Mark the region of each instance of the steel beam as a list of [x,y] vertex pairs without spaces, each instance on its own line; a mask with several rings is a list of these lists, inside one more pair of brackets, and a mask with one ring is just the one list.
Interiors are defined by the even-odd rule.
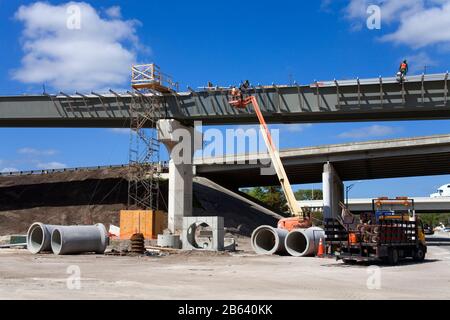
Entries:
[[[448,74],[430,75],[409,77],[403,85],[399,83],[393,78],[387,78],[344,80],[325,82],[316,82],[310,85],[299,85],[287,86],[277,85],[252,87],[247,92],[256,96],[268,123],[307,123],[322,122],[433,119],[449,119],[448,96]],[[47,95],[27,96],[9,96],[0,97],[0,127],[128,127],[130,108],[132,101],[132,94],[111,92],[106,94],[93,93],[89,94],[76,93],[72,95],[65,93],[54,96]],[[195,121],[201,121],[205,124],[252,124],[258,122],[253,110],[237,111],[228,104],[229,89],[215,89],[193,90],[183,93],[158,94],[158,99],[162,100],[159,116],[163,118],[174,119],[186,124],[191,124]]]

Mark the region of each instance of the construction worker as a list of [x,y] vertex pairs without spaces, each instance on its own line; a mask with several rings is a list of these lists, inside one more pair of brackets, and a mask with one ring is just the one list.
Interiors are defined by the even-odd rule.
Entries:
[[245,80],[240,86],[240,90],[245,91],[250,88],[250,84],[249,80]]
[[404,78],[408,72],[408,64],[406,59],[400,64],[399,71],[401,74],[402,78]]
[[233,87],[231,91],[231,95],[233,98],[233,100],[241,100],[239,101],[243,100],[243,95],[241,90],[235,87]]

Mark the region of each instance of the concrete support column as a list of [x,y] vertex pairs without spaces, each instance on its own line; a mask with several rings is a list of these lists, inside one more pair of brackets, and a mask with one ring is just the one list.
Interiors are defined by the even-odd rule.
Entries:
[[175,234],[180,234],[183,228],[183,218],[192,216],[193,190],[193,169],[192,164],[176,164],[173,158],[169,163],[168,211],[168,229]]
[[344,186],[340,178],[331,163],[324,164],[323,181],[323,202],[324,206],[323,211],[325,219],[329,219],[334,218],[340,215],[341,211],[339,204],[339,202],[344,202]]
[[201,146],[201,134],[197,133],[193,127],[186,127],[176,120],[170,119],[158,120],[158,139],[167,147],[170,157],[169,167],[168,210],[168,229],[174,234],[181,234],[183,227],[183,218],[192,216],[193,190],[193,155],[198,146]]

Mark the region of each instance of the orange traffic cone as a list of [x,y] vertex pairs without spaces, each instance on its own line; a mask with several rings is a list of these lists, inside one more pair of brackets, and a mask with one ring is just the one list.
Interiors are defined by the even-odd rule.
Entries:
[[324,255],[324,247],[323,240],[324,239],[320,238],[318,250],[317,255],[319,257],[323,257]]

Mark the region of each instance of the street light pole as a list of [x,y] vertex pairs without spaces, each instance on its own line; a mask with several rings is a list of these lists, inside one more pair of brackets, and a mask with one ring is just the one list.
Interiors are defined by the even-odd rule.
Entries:
[[349,192],[355,185],[356,184],[352,184],[348,186],[346,186],[346,205],[348,208],[349,202]]
[[348,208],[349,204],[349,194],[350,190],[352,190],[355,185],[362,182],[363,181],[358,181],[350,185],[346,186],[346,205]]

